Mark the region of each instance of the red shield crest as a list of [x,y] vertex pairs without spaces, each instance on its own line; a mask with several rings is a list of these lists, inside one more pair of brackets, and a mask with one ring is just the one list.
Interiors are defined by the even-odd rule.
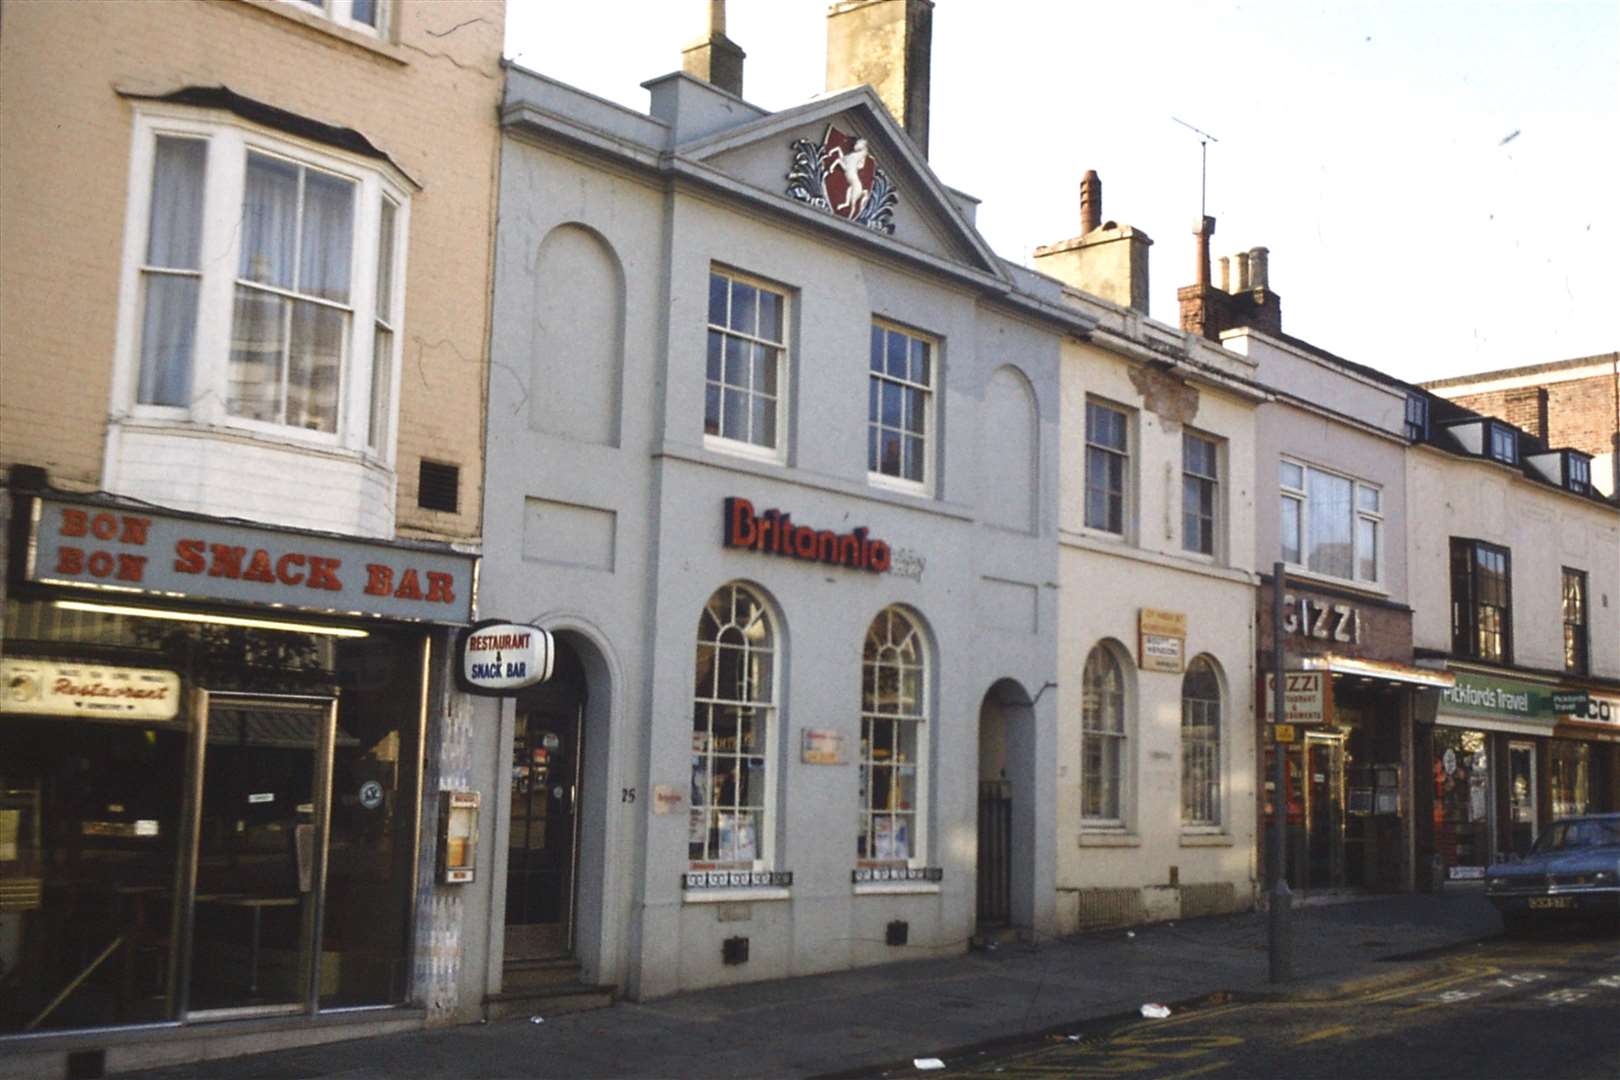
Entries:
[[833,213],[853,221],[857,220],[871,197],[873,183],[877,173],[877,161],[868,148],[867,141],[829,125],[823,140],[819,162],[824,171],[826,195]]

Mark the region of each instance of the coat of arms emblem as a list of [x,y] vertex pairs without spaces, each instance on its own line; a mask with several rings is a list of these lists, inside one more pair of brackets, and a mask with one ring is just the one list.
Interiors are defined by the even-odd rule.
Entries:
[[878,165],[867,140],[829,125],[820,144],[801,138],[790,144],[793,160],[786,193],[791,197],[865,227],[888,234],[894,231],[892,216],[898,197],[889,177]]

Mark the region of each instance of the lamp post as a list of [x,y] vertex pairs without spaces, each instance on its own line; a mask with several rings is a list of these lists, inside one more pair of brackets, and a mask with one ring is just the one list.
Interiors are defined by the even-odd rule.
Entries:
[[1274,563],[1273,582],[1273,664],[1274,682],[1270,724],[1266,730],[1266,738],[1271,741],[1274,759],[1273,824],[1268,872],[1268,952],[1270,981],[1276,983],[1291,980],[1293,972],[1293,947],[1291,913],[1292,900],[1285,873],[1287,809],[1286,790],[1287,765],[1286,745],[1275,740],[1275,729],[1284,716],[1285,695],[1284,658],[1284,562]]

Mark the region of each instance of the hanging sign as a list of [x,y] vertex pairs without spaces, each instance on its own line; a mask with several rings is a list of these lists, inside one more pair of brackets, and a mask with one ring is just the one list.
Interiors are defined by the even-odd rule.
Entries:
[[549,680],[553,671],[555,648],[553,636],[547,631],[534,626],[486,619],[458,633],[455,669],[459,686],[466,692],[481,696],[509,696],[522,689]]
[[0,660],[0,712],[58,716],[74,716],[157,722],[173,720],[179,713],[181,680],[176,673],[162,670],[106,666],[8,657]]

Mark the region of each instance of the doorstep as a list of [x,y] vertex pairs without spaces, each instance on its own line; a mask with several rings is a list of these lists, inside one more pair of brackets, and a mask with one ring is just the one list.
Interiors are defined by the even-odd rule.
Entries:
[[70,1056],[74,1060],[73,1076],[93,1077],[376,1036],[420,1030],[426,1023],[426,1010],[418,1007],[396,1006],[325,1012],[312,1017],[296,1015],[185,1024],[177,1023],[0,1037],[0,1080],[52,1080],[68,1077]]

